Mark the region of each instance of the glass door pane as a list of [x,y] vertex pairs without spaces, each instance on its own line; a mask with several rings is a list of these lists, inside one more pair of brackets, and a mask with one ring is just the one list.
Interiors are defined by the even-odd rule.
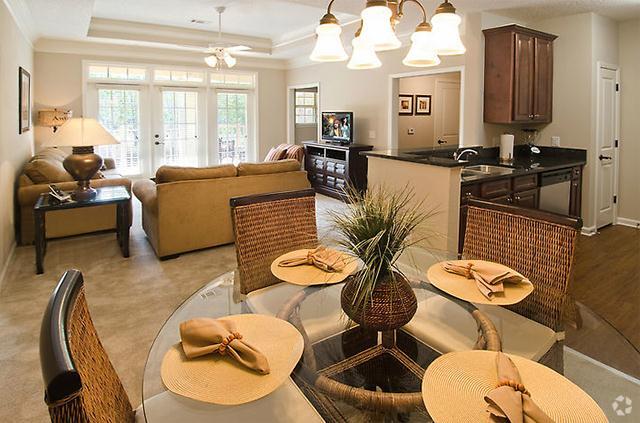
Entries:
[[96,150],[102,157],[113,158],[120,173],[127,175],[138,175],[142,173],[141,164],[139,135],[140,131],[140,90],[133,88],[98,88],[98,119],[101,123],[121,144],[115,145],[98,146]]
[[218,155],[218,163],[222,164],[231,163],[235,164],[247,160],[248,140],[248,94],[236,92],[217,92],[217,125],[218,143],[217,147]]
[[199,134],[198,109],[198,92],[186,90],[162,90],[162,125],[164,137],[164,142],[159,142],[155,145],[162,148],[159,165],[165,164],[183,166],[198,166]]

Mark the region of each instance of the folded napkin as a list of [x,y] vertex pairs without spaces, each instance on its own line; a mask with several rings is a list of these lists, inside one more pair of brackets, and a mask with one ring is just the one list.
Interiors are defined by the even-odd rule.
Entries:
[[487,410],[490,414],[492,421],[500,422],[521,423],[553,423],[553,420],[544,413],[533,401],[530,394],[526,389],[522,382],[520,375],[515,365],[509,357],[499,351],[496,357],[498,380],[497,387],[484,397],[488,405]]
[[462,263],[446,262],[442,264],[444,270],[450,273],[457,274],[476,281],[476,285],[481,293],[490,300],[497,293],[504,293],[504,283],[512,283],[516,284],[526,281],[526,279],[505,267],[499,264],[490,262],[472,263]]
[[298,256],[293,257],[281,260],[277,265],[281,267],[291,267],[303,265],[312,265],[326,272],[333,273],[341,272],[345,267],[345,262],[343,254],[335,250],[320,246],[315,249],[310,250],[306,253],[302,253]]
[[214,353],[230,356],[243,365],[261,374],[267,374],[271,371],[267,358],[259,351],[244,340],[241,334],[237,332],[234,322],[226,320],[219,320],[208,318],[197,318],[180,323],[180,335],[183,349],[187,358],[191,359]]

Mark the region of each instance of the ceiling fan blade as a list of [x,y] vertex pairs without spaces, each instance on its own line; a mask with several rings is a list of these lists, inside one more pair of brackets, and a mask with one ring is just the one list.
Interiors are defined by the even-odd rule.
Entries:
[[238,46],[234,46],[225,48],[225,50],[232,52],[238,52],[250,50],[252,48],[244,45],[236,45]]

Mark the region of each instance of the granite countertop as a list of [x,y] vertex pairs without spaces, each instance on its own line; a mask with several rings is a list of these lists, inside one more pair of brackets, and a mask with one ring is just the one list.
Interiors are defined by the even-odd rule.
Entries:
[[586,164],[586,150],[578,149],[554,147],[537,147],[541,150],[540,154],[532,154],[528,145],[517,145],[514,150],[515,159],[510,163],[501,163],[499,159],[499,148],[468,147],[479,152],[479,155],[467,155],[468,161],[457,161],[453,159],[453,152],[462,150],[462,148],[448,146],[444,147],[431,147],[419,149],[399,150],[377,150],[360,153],[369,157],[375,157],[445,167],[466,167],[476,165],[490,165],[510,168],[513,172],[506,174],[481,174],[462,177],[463,184],[526,174],[543,172],[584,165]]

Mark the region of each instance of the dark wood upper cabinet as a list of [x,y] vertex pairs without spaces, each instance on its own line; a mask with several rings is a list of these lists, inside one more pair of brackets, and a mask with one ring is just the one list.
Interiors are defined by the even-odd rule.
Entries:
[[515,25],[484,30],[485,40],[484,121],[488,123],[510,124],[515,123],[549,123],[552,119],[553,85],[553,42],[557,36]]

